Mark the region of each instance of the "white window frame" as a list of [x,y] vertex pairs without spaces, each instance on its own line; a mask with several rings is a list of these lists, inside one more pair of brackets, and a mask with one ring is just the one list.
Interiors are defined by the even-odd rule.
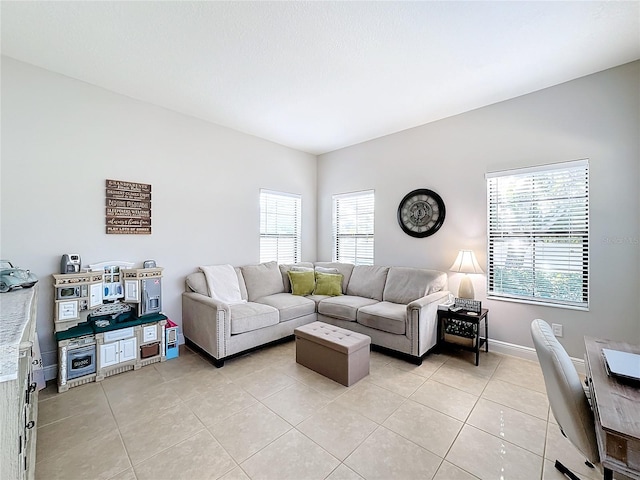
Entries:
[[[362,191],[333,195],[332,199],[333,246],[333,262],[353,263],[357,265],[374,265],[375,217],[375,190]],[[343,243],[349,243],[349,253],[345,253],[346,248]],[[346,211],[350,212],[347,214],[340,214]]]
[[487,298],[582,310],[589,310],[589,160],[586,159],[491,173],[486,174],[487,189]]
[[260,262],[276,261],[280,263],[298,263],[302,257],[301,242],[302,229],[301,220],[301,195],[275,191],[264,189],[260,189]]

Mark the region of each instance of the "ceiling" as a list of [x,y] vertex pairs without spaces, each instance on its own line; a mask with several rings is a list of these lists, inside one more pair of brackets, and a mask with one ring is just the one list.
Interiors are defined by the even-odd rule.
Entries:
[[539,90],[640,58],[640,1],[606,1],[530,2],[526,1],[362,2],[237,2],[191,1],[121,2],[23,2],[1,1],[2,54],[125,95],[314,154],[320,154]]

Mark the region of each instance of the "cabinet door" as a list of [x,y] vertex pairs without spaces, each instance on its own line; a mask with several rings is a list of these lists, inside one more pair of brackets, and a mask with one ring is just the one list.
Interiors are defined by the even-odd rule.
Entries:
[[120,341],[120,357],[119,362],[124,362],[137,359],[137,353],[136,348],[137,344],[136,337],[131,338]]
[[92,308],[99,306],[103,303],[103,288],[102,283],[97,283],[89,285],[90,294],[89,303],[89,307]]
[[100,345],[100,368],[107,367],[119,363],[119,342],[114,342],[112,343]]
[[124,302],[140,302],[139,289],[139,284],[138,280],[125,280],[125,297]]

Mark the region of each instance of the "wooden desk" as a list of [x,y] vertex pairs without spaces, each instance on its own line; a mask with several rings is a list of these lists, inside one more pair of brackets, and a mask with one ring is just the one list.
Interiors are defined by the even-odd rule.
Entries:
[[614,376],[609,376],[606,371],[602,354],[602,348],[626,351],[640,354],[640,347],[620,342],[585,337],[586,355],[586,372],[589,385],[596,426],[596,431],[601,463],[605,469],[622,473],[634,479],[640,479],[640,384],[620,381]]

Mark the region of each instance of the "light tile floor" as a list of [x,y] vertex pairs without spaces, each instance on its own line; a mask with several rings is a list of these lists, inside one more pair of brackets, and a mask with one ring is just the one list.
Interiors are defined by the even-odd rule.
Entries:
[[181,346],[180,357],[72,389],[59,395],[54,384],[39,393],[36,479],[198,480],[202,479],[343,480],[353,479],[488,480],[532,479],[557,480],[564,479],[553,466],[557,457],[584,479],[599,479],[599,473],[586,467],[580,454],[561,434],[550,412],[541,371],[537,363],[493,353],[482,353],[479,367],[474,366],[472,353],[457,351],[428,355],[420,367],[377,352],[371,352],[371,374],[349,389],[295,363],[295,343],[290,341],[228,361],[220,370],[197,354]]

